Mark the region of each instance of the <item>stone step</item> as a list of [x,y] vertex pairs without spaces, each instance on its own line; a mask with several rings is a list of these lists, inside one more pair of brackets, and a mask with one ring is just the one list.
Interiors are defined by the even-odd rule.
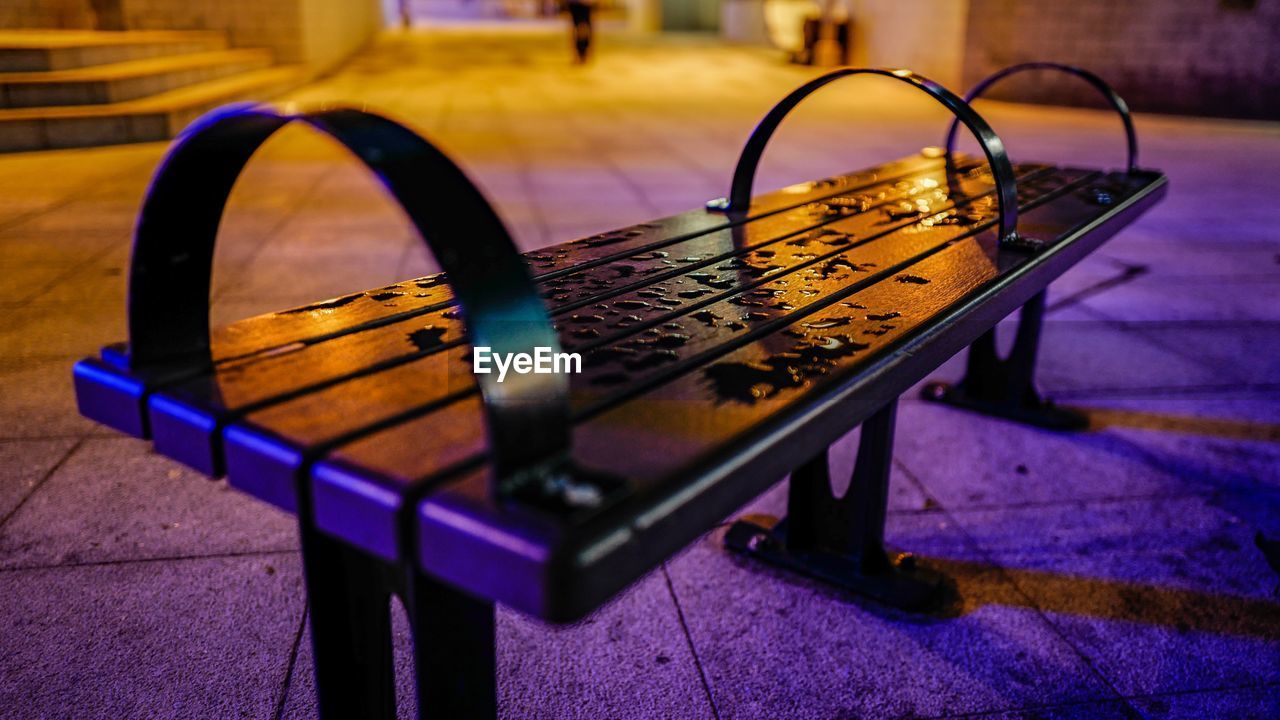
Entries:
[[169,91],[183,86],[225,77],[238,73],[270,67],[272,60],[271,52],[259,49],[240,49],[157,57],[74,69],[40,72],[0,73],[0,108],[86,105],[122,102]]
[[34,72],[63,70],[179,54],[207,52],[226,49],[227,40],[221,33],[193,31],[113,31],[0,29],[0,72]]
[[104,104],[0,109],[0,151],[38,150],[164,140],[169,139],[198,116],[220,105],[234,102],[263,100],[301,85],[308,77],[305,66],[291,65],[254,70],[203,82],[132,100]]

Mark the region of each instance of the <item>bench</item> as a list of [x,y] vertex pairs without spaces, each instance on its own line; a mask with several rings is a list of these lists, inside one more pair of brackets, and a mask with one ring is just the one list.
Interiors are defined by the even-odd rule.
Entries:
[[[413,634],[420,712],[448,718],[495,716],[494,602],[559,623],[583,617],[790,472],[789,516],[783,521],[739,520],[725,534],[728,548],[906,609],[928,607],[939,595],[943,577],[885,549],[883,531],[897,398],[960,350],[974,344],[962,383],[926,386],[926,398],[1050,427],[1073,428],[1079,419],[1039,398],[1033,384],[1034,359],[1047,284],[1164,196],[1165,176],[1136,166],[1136,142],[1124,103],[1095,76],[1071,67],[1036,65],[1008,69],[1065,69],[1098,86],[1125,121],[1129,163],[1119,172],[1010,162],[998,137],[964,99],[911,72],[842,68],[795,90],[764,118],[744,148],[728,196],[697,210],[520,255],[493,210],[458,168],[427,141],[385,118],[346,108],[288,115],[261,107],[235,108],[201,118],[177,140],[154,178],[137,226],[129,289],[129,339],[75,365],[75,389],[82,414],[152,442],[157,450],[298,516],[322,717],[394,717],[389,609],[392,594],[404,600]],[[445,272],[209,329],[210,270],[217,226],[234,181],[260,144],[290,121],[305,123],[347,146],[401,204]],[[791,109],[820,86],[860,73],[909,83],[956,115],[945,146],[869,169],[751,197],[754,172],[771,135]],[[539,347],[582,355],[580,374],[472,374],[472,346],[509,354]],[[826,448],[860,424],[861,437],[850,489],[841,499],[831,494]],[[1013,352],[998,358],[993,335],[997,322],[1022,307]],[[983,159],[953,152],[960,124],[980,141]]]

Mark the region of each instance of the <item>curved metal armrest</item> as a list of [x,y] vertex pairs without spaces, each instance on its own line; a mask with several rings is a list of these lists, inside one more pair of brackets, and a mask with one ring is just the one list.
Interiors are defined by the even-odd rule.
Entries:
[[792,109],[813,92],[838,79],[851,75],[870,74],[888,77],[904,82],[923,91],[949,109],[954,114],[953,127],[962,122],[977,138],[990,165],[996,183],[999,217],[999,237],[1002,244],[1016,244],[1017,205],[1015,176],[1002,141],[981,116],[970,107],[967,102],[937,83],[909,71],[878,68],[842,68],[823,75],[797,88],[771,109],[754,130],[747,142],[736,166],[728,199],[710,202],[708,208],[730,212],[745,212],[749,207],[755,175],[764,149],[777,127]]
[[[1030,70],[1053,70],[1076,76],[1086,81],[1101,93],[1120,117],[1124,127],[1127,145],[1127,168],[1130,173],[1137,169],[1138,148],[1135,129],[1127,104],[1115,90],[1098,76],[1090,71],[1074,66],[1050,62],[1031,62],[1010,66],[992,74],[975,84],[964,96],[964,101],[969,104],[981,96],[988,88],[1008,76]],[[948,130],[945,146],[948,158],[952,155],[958,130],[958,119],[953,119]]]
[[[559,341],[526,267],[505,227],[480,192],[451,160],[424,138],[384,117],[353,109],[328,109],[294,114],[259,106],[239,106],[216,111],[197,120],[180,135],[151,182],[135,233],[128,297],[129,368],[176,367],[203,370],[211,367],[209,301],[213,255],[218,227],[234,183],[256,150],[277,130],[297,120],[340,142],[370,169],[403,208],[444,271],[464,312],[472,345],[491,347],[495,353],[531,352],[538,345],[559,353]],[[484,400],[488,433],[499,477],[526,470],[566,453],[570,435],[567,376],[560,374],[514,374],[499,384],[496,374],[475,376]]]

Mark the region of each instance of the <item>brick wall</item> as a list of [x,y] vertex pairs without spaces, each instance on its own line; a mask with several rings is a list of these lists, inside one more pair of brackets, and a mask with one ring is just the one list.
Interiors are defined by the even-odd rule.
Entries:
[[271,48],[279,62],[308,64],[318,71],[325,71],[349,55],[370,39],[382,25],[380,0],[122,0],[125,23],[129,29],[192,29],[225,31],[232,46]]
[[102,25],[102,20],[94,11],[94,7],[118,9],[113,15],[119,26],[102,29],[154,30],[208,30],[225,32],[232,47],[271,48],[277,61],[283,63],[305,63],[318,73],[328,70],[365,44],[383,25],[381,0],[0,0],[0,28],[41,28],[92,29]]
[[264,47],[274,50],[277,61],[289,63],[302,61],[299,0],[121,0],[126,27],[132,30],[214,30],[226,32],[230,45],[238,47]]
[[93,29],[95,17],[90,8],[90,0],[0,0],[0,28],[44,28]]
[[[1136,111],[1280,119],[1280,0],[1077,0],[970,0],[965,37],[963,84],[966,88],[987,74],[1010,64],[1036,60],[1055,61],[1087,67],[1111,83]],[[1040,72],[1010,78],[988,91],[989,97],[1021,101],[1098,106],[1093,91],[1079,80]],[[1223,6],[1247,6],[1238,10]]]

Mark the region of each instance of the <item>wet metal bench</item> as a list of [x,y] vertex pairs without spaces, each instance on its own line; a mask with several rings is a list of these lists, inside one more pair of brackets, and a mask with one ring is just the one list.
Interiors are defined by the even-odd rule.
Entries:
[[[582,618],[790,472],[789,517],[779,524],[739,521],[726,533],[728,547],[901,607],[923,608],[936,598],[942,579],[928,569],[892,559],[882,543],[896,398],[970,343],[968,374],[956,387],[928,386],[929,398],[1052,427],[1071,428],[1079,419],[1040,400],[1031,382],[1046,285],[1164,195],[1164,175],[1137,167],[1133,129],[1122,102],[1092,75],[1072,70],[1102,89],[1124,120],[1130,146],[1127,168],[1115,172],[1010,162],[998,137],[962,98],[908,71],[844,69],[818,78],[786,97],[754,130],[736,170],[729,197],[694,211],[520,255],[489,205],[456,166],[425,140],[387,119],[349,109],[289,115],[246,107],[205,117],[179,138],[153,181],[136,231],[128,311],[129,340],[75,366],[76,391],[82,414],[154,443],[156,450],[298,515],[323,717],[393,717],[389,600],[396,593],[406,605],[414,638],[419,702],[424,717],[486,717],[495,715],[494,602],[558,622]],[[208,301],[214,238],[230,189],[255,150],[280,127],[296,120],[348,146],[402,205],[445,272],[209,329]],[[756,165],[775,127],[802,98],[837,78],[874,73],[921,89],[956,114],[946,148],[751,198]],[[473,346],[503,354],[544,349],[581,355],[581,373],[473,374]],[[831,496],[826,448],[861,423],[862,433],[851,488],[842,499]],[[998,359],[992,334],[997,323],[1021,306],[1022,318],[1011,356]],[[960,124],[978,138],[986,162],[950,151]]]

